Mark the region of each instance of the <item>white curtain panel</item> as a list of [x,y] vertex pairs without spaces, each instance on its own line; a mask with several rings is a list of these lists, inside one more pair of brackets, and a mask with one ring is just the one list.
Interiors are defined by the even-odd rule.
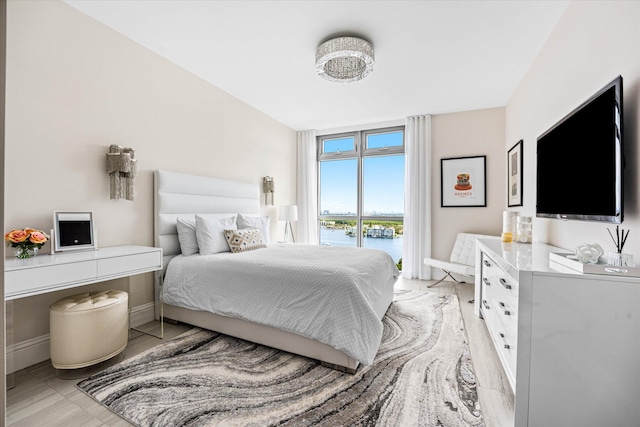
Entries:
[[318,227],[318,213],[317,202],[318,198],[317,179],[316,134],[315,130],[297,132],[297,204],[298,208],[297,237],[297,242],[311,244],[319,244]]
[[410,279],[431,280],[431,268],[424,265],[423,260],[431,256],[431,116],[422,116],[408,117],[405,122],[405,198],[402,277]]

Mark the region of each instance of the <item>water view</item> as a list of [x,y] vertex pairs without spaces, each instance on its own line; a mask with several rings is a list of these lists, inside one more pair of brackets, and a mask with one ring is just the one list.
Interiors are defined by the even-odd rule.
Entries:
[[[393,238],[363,237],[363,247],[382,250],[388,253],[396,263],[402,256],[402,252],[403,240],[401,235]],[[357,241],[355,236],[351,236],[347,234],[348,230],[339,228],[334,228],[320,227],[320,244],[328,244],[334,246],[357,246]]]

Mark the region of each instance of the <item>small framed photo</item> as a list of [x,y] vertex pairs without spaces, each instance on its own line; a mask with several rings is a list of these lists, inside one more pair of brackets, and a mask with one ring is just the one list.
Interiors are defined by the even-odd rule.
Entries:
[[441,207],[486,207],[486,156],[475,156],[471,157],[447,158],[441,159]]
[[519,140],[508,152],[507,160],[508,162],[507,169],[508,173],[507,180],[508,198],[508,207],[523,206],[523,140]]
[[91,250],[96,248],[92,212],[54,211],[53,215],[54,225],[54,233],[55,251]]

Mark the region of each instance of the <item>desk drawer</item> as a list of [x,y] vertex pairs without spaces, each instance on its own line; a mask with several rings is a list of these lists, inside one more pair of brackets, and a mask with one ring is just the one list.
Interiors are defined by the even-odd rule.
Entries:
[[100,259],[98,261],[98,277],[103,277],[127,275],[132,272],[140,271],[141,272],[157,270],[162,264],[161,250],[139,254]]
[[96,261],[85,261],[37,268],[19,269],[5,272],[5,297],[10,297],[53,287],[63,287],[67,284],[94,280],[96,276]]

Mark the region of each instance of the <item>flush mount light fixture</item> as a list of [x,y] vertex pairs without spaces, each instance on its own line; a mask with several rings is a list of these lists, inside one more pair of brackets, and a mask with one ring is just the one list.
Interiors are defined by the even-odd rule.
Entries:
[[323,78],[335,82],[351,82],[361,80],[373,71],[374,59],[374,53],[372,45],[367,41],[363,39],[355,37],[338,37],[329,40],[321,44],[318,48],[316,54],[316,72]]

